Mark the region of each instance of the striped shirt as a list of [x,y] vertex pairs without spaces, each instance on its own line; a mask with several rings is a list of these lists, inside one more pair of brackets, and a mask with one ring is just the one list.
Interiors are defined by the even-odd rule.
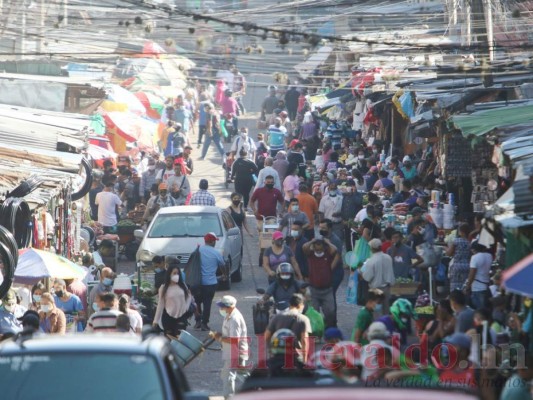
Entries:
[[284,150],[285,144],[286,128],[282,126],[278,127],[272,124],[268,129],[269,146],[271,150]]
[[116,321],[118,316],[122,313],[117,310],[109,309],[110,308],[105,308],[92,314],[87,323],[86,327],[85,332],[117,332],[116,327]]

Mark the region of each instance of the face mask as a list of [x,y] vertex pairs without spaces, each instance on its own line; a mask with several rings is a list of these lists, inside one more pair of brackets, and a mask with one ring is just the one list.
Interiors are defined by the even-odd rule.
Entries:
[[219,311],[220,315],[224,318],[226,318],[227,314],[227,311],[223,309],[219,309]]
[[358,155],[358,159],[361,160],[362,160],[366,157],[363,155]]
[[148,168],[148,170],[153,171],[155,170],[155,165],[149,165]]
[[274,244],[277,246],[281,247],[283,244],[283,240],[277,240],[273,242],[275,243]]
[[402,317],[401,320],[404,324],[407,324],[409,321],[409,319],[405,317]]
[[290,208],[293,209],[291,210],[295,212],[299,210],[299,206],[298,205],[294,205]]
[[291,230],[290,234],[291,236],[291,237],[295,238],[299,237],[299,231]]
[[381,304],[376,304],[375,309],[374,307],[374,311],[379,312],[381,312],[383,308],[383,305]]
[[265,188],[266,187],[269,189],[273,189],[274,188],[274,184],[265,184]]
[[323,257],[325,253],[323,252],[314,252],[315,257],[319,257],[317,258]]
[[290,274],[284,274],[280,275],[280,278],[283,280],[288,280],[292,277],[291,276]]
[[237,206],[242,202],[239,200],[233,200],[232,203],[233,205]]
[[422,236],[425,232],[425,228],[421,228],[420,230],[419,228],[419,232]]
[[155,271],[157,273],[161,273],[162,271],[162,269],[160,268],[156,268]]
[[41,300],[41,295],[35,295],[35,293],[32,297],[35,303],[36,302],[40,302]]
[[59,291],[55,291],[55,293],[58,298],[62,298],[64,296],[64,292],[61,290],[57,290]]
[[337,196],[337,192],[335,191],[331,192],[329,192],[329,196],[331,197],[335,197]]
[[111,286],[113,284],[113,280],[110,278],[104,278],[103,281],[104,286]]
[[11,312],[13,312],[15,308],[15,305],[7,305],[7,303],[4,307],[6,311]]
[[327,237],[329,235],[329,231],[325,230],[319,230],[319,234],[324,237]]
[[171,281],[175,283],[178,283],[180,280],[180,276],[178,273],[177,275],[173,275],[171,278]]
[[51,309],[51,305],[42,305],[40,309],[42,311],[45,313],[48,313]]
[[241,132],[241,137],[244,138],[244,139],[248,137],[248,133],[245,132]]
[[100,309],[98,304],[95,302],[92,303],[92,309],[96,312],[100,310],[98,309]]

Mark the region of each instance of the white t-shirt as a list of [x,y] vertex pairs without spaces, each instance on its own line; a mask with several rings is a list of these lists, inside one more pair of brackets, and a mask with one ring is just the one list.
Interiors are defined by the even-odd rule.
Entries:
[[156,177],[156,180],[161,181],[161,183],[168,183],[168,180],[170,177],[175,175],[174,169],[170,169],[166,168],[166,169],[159,170]]
[[472,292],[487,290],[490,282],[490,270],[492,263],[492,255],[488,253],[477,253],[471,257],[470,268],[476,268],[476,274],[474,280],[472,284]]
[[368,214],[366,208],[362,208],[356,215],[354,219],[355,222],[361,222],[365,220],[363,219],[366,219]]
[[119,197],[115,194],[111,192],[102,191],[97,194],[95,200],[95,204],[99,206],[98,209],[98,222],[105,227],[109,227],[117,225],[116,206],[120,206],[122,202]]

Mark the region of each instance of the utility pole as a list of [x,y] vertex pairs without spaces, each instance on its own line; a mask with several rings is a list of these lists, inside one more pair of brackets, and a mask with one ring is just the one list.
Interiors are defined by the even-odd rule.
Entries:
[[45,17],[45,0],[40,0],[40,8],[39,13],[40,11],[39,26],[39,35],[37,43],[37,52],[39,53],[43,53],[44,51],[44,45],[45,37],[44,39]]
[[494,46],[493,25],[492,4],[492,0],[485,0],[484,5],[486,13],[485,14],[486,29],[487,35],[487,40],[489,59],[491,62],[494,61]]
[[67,26],[68,22],[68,0],[63,0],[63,17],[64,17],[62,22],[63,24],[63,26]]

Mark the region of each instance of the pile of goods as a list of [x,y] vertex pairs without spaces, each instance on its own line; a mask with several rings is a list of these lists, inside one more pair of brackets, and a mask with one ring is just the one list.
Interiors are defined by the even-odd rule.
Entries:
[[406,216],[409,211],[409,205],[406,203],[398,203],[393,205],[393,214],[397,215],[398,216]]

